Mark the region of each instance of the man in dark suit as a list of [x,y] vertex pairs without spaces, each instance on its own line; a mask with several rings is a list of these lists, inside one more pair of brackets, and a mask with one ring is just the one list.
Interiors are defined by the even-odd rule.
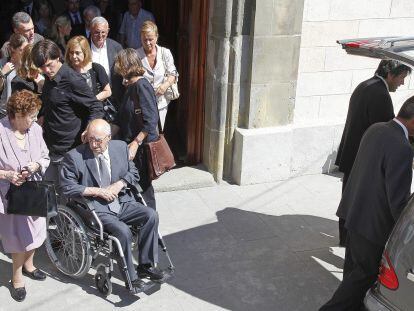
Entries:
[[360,310],[365,293],[374,283],[378,276],[381,257],[385,244],[409,197],[412,178],[413,151],[409,141],[408,136],[414,135],[414,97],[410,97],[403,105],[396,118],[385,123],[376,123],[367,130],[362,139],[358,152],[339,206],[338,213],[346,219],[345,227],[348,231],[346,246],[343,280],[331,299],[319,310],[323,311],[332,310]]
[[[385,122],[394,118],[394,111],[390,92],[395,92],[398,87],[404,84],[405,77],[411,72],[411,68],[396,61],[392,60],[382,60],[379,65],[375,73],[375,76],[359,84],[352,94],[350,100],[348,113],[344,129],[335,164],[339,166],[339,171],[344,172],[342,191],[344,190],[357,153],[360,142],[363,135],[370,125],[379,122]],[[346,236],[346,230],[344,227],[345,219],[339,215],[339,242],[340,246],[345,246]]]
[[68,17],[71,22],[71,26],[72,28],[70,36],[72,37],[82,32],[83,27],[84,29],[84,24],[83,17],[81,13],[79,0],[65,0],[65,3],[66,11],[62,14]]
[[122,83],[122,77],[114,71],[115,55],[124,48],[119,43],[109,38],[108,39],[109,25],[107,21],[104,17],[99,16],[93,19],[90,26],[92,59],[93,62],[98,63],[103,66],[110,80],[110,84],[112,91],[111,101],[115,106],[119,107],[119,102],[123,97],[125,89]]
[[[97,119],[89,123],[86,136],[89,143],[81,145],[66,154],[62,163],[59,179],[62,193],[69,197],[87,197],[92,200],[97,214],[104,226],[104,230],[119,239],[125,256],[128,270],[133,286],[142,289],[145,284],[139,277],[149,276],[151,279],[158,280],[162,279],[164,275],[163,271],[154,267],[158,261],[158,215],[155,210],[137,202],[129,189],[135,186],[139,180],[138,172],[133,162],[128,160],[128,148],[126,143],[121,141],[111,141],[111,132],[110,125],[102,119]],[[133,263],[131,247],[132,237],[128,224],[140,226],[139,242],[139,265],[136,272]]]

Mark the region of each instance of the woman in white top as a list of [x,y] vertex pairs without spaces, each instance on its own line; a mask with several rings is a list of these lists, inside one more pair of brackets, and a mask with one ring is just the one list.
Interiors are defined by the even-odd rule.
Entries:
[[137,50],[139,56],[146,72],[145,72],[144,76],[150,83],[153,87],[157,98],[158,108],[160,116],[161,126],[164,127],[166,117],[169,103],[170,101],[166,99],[164,95],[169,86],[175,83],[178,78],[178,73],[174,64],[174,60],[170,50],[161,46],[157,45],[158,35],[158,29],[155,23],[151,21],[145,21],[141,29],[141,35],[142,47]]

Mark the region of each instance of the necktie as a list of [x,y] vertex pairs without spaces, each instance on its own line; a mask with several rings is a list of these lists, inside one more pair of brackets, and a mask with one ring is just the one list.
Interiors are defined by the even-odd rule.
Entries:
[[[101,183],[101,187],[106,187],[110,185],[111,183],[111,178],[107,164],[103,155],[101,153],[98,157],[99,168],[100,174]],[[109,209],[113,212],[117,214],[120,210],[120,205],[118,199],[115,199],[115,200],[109,203],[108,202]]]
[[76,25],[81,24],[80,19],[78,15],[78,13],[74,13],[73,17],[74,15],[74,24]]

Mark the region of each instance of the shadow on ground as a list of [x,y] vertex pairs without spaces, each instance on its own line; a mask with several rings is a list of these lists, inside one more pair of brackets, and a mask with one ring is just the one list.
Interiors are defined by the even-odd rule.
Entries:
[[[330,253],[329,247],[336,245],[337,222],[319,217],[304,215],[293,215],[273,216],[232,208],[225,208],[217,213],[217,222],[175,233],[164,237],[170,250],[170,254],[176,266],[175,277],[167,282],[174,287],[177,301],[188,301],[188,305],[192,304],[191,310],[208,309],[214,310],[211,304],[221,308],[244,311],[249,310],[315,310],[328,299],[339,282],[327,269],[322,267],[313,257],[337,267],[342,267],[342,259]],[[84,278],[79,280],[69,278],[58,272],[51,264],[42,247],[37,254],[38,266],[46,271],[53,278],[61,282],[76,284],[89,294],[100,296],[94,285],[93,275],[89,274]],[[110,302],[116,307],[128,306],[141,298],[130,294],[122,287],[123,281],[114,285],[114,294],[119,296],[120,301],[116,303]],[[0,286],[5,286],[11,274],[11,264],[0,259]],[[113,277],[120,279],[117,271]],[[164,258],[160,264],[166,266]]]
[[318,217],[303,215],[293,215],[273,216],[231,208],[227,208],[217,213],[218,222],[179,232],[165,237],[176,266],[176,277],[169,283],[184,293],[229,310],[315,310],[328,299],[339,282],[333,275],[312,258],[312,256],[337,267],[342,267],[342,259],[329,252],[329,247],[336,244],[337,222]]

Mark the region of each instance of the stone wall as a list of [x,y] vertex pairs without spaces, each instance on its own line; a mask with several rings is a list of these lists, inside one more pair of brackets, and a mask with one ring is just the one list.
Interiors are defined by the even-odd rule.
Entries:
[[[414,2],[410,0],[260,0],[228,1],[211,0],[212,22],[225,23],[229,32],[215,32],[213,26],[210,30],[209,41],[206,108],[206,133],[204,161],[217,180],[229,179],[239,184],[246,184],[275,181],[305,174],[316,174],[333,170],[337,147],[341,137],[350,95],[356,86],[362,81],[373,75],[379,60],[347,55],[335,41],[339,39],[394,35],[412,35],[411,27],[414,23]],[[414,93],[414,79],[409,77],[399,91],[392,95],[396,112],[405,99]]]
[[[352,0],[305,0],[304,12],[302,28],[302,38],[300,50],[299,72],[294,114],[294,123],[299,125],[308,124],[318,124],[343,123],[346,117],[349,99],[352,92],[359,83],[372,76],[379,62],[378,60],[363,57],[347,55],[335,41],[339,39],[394,35],[413,35],[412,26],[414,22],[414,2],[410,0],[366,0],[362,1]],[[395,106],[396,113],[403,101],[413,93],[413,83],[411,77],[407,77],[405,86],[401,86],[397,92],[392,95]]]

